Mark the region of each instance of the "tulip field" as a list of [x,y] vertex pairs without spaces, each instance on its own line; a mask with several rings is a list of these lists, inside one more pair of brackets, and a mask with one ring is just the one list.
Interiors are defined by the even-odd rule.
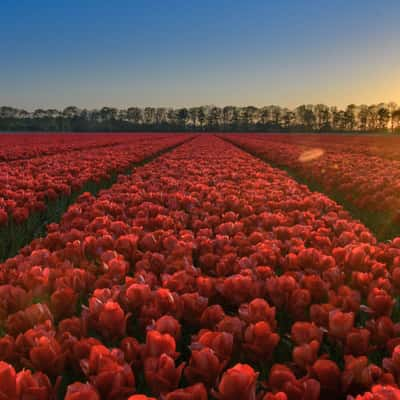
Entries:
[[400,139],[373,136],[230,134],[164,134],[36,135],[0,136],[0,244],[0,400],[338,400],[400,400],[400,228]]

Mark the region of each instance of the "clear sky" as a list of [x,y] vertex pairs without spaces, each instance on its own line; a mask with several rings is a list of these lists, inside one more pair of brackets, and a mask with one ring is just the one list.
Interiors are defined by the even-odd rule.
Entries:
[[0,0],[0,104],[27,108],[47,107],[61,108],[72,104],[82,107],[92,108],[106,105],[120,107],[132,106],[189,106],[205,104],[228,105],[260,105],[276,104],[292,107],[302,103],[322,103],[342,106],[349,103],[400,102],[400,0],[126,0]]

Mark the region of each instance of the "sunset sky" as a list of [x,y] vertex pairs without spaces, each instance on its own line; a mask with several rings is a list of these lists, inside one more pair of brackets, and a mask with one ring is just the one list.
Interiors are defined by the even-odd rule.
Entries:
[[322,103],[341,106],[350,103],[400,102],[400,0],[282,0],[278,1],[256,0],[241,1],[227,0],[161,0],[105,1],[101,0],[35,1],[2,0],[0,12],[0,104],[31,109],[39,107],[60,108],[73,104],[82,107],[92,108],[107,105],[119,107],[132,106],[189,106],[205,104],[226,105],[261,105],[276,104],[291,107],[304,103]]

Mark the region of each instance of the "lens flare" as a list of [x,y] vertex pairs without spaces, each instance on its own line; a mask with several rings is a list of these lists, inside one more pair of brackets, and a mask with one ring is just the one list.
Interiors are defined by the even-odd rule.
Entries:
[[307,150],[302,153],[301,154],[298,159],[301,162],[309,162],[315,160],[319,158],[324,154],[324,150],[320,148],[312,148],[314,149]]

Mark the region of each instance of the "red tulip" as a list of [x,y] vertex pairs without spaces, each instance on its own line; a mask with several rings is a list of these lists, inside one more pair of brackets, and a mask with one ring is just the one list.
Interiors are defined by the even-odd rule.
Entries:
[[295,279],[291,276],[287,275],[283,275],[276,278],[269,278],[266,283],[267,290],[272,302],[276,307],[281,308],[288,305],[290,296],[291,294],[298,286]]
[[98,327],[100,331],[104,337],[113,339],[124,336],[126,333],[126,316],[124,312],[118,303],[110,300],[104,304],[104,306],[100,312],[98,322]]
[[233,348],[233,335],[229,333],[225,332],[214,332],[206,330],[200,330],[197,340],[198,346],[196,343],[192,344],[192,349],[195,350],[200,349],[203,347],[208,347],[212,349],[221,361],[229,360],[232,354]]
[[54,338],[42,336],[37,339],[35,344],[33,348],[29,352],[30,359],[33,365],[36,369],[45,373],[50,376],[56,376],[61,375],[64,370],[65,360],[65,356],[62,352],[61,346]]
[[61,321],[60,321],[57,327],[58,333],[58,335],[63,336],[61,335],[67,332],[79,339],[87,334],[86,329],[87,328],[82,319],[77,317],[73,317],[65,319]]
[[150,299],[151,291],[150,287],[146,284],[136,283],[132,283],[126,290],[124,299],[130,311],[134,311],[137,310]]
[[242,304],[239,309],[239,315],[241,319],[248,323],[256,323],[262,321],[268,322],[272,329],[275,329],[276,325],[275,314],[275,307],[270,307],[268,303],[264,299],[258,298],[253,300],[248,304]]
[[116,251],[117,251],[124,256],[127,260],[131,260],[134,259],[138,244],[139,237],[137,235],[133,234],[127,234],[129,235],[124,235],[120,236],[116,242],[115,247]]
[[346,335],[352,330],[354,323],[354,313],[344,313],[338,310],[334,310],[329,313],[329,334],[336,338],[341,339],[345,339]]
[[218,392],[214,395],[220,400],[229,400],[233,399],[242,400],[256,400],[256,384],[258,375],[248,364],[236,364],[235,366],[224,373],[218,386]]
[[54,316],[57,320],[62,319],[73,316],[76,311],[78,295],[70,288],[64,288],[55,291],[51,296],[50,301],[50,307]]
[[376,343],[380,345],[385,345],[390,339],[394,337],[395,333],[395,327],[393,322],[388,316],[382,316],[376,319],[367,320],[366,326],[371,333],[371,342]]
[[156,309],[160,316],[168,314],[172,315],[178,319],[182,312],[182,303],[178,294],[170,291],[170,290],[163,288],[159,288],[153,293],[155,305]]
[[225,314],[223,309],[220,305],[216,304],[208,307],[204,310],[201,316],[200,321],[201,324],[203,328],[207,328],[211,329],[215,327],[219,321],[220,322],[225,316]]
[[5,284],[0,286],[0,296],[2,299],[0,306],[0,320],[6,319],[9,314],[15,313],[28,307],[30,302],[31,294],[25,291],[23,288],[9,284]]
[[367,301],[368,305],[375,313],[375,314],[379,316],[386,315],[390,316],[391,315],[394,303],[394,300],[384,289],[374,288],[369,292]]
[[184,372],[185,376],[189,383],[202,382],[205,386],[210,387],[214,386],[217,379],[224,366],[224,363],[221,363],[219,359],[211,349],[206,347],[200,350],[193,350],[189,363]]
[[185,293],[181,295],[181,299],[183,303],[183,317],[186,322],[194,326],[198,325],[201,315],[208,305],[208,298],[200,296],[197,292],[194,293]]
[[330,398],[336,398],[341,391],[341,385],[340,378],[341,374],[339,368],[333,361],[329,360],[317,360],[312,367],[312,370],[316,378],[320,382],[321,386],[321,394]]
[[262,321],[255,324],[251,324],[246,330],[244,336],[244,340],[243,349],[246,355],[252,360],[261,362],[267,360],[271,358],[274,350],[279,342],[280,338],[278,334],[272,332],[271,328],[267,322]]
[[172,336],[175,340],[175,341],[179,341],[181,336],[181,324],[174,318],[170,316],[166,315],[161,317],[154,323],[154,324],[151,328],[163,334],[167,333]]
[[144,371],[146,382],[153,394],[158,395],[172,391],[178,387],[184,366],[183,362],[179,367],[175,367],[175,362],[173,358],[164,353],[159,358],[153,357],[146,358],[144,362]]
[[383,374],[383,371],[377,366],[373,364],[369,364],[368,358],[365,356],[357,357],[349,356],[345,356],[345,368],[341,378],[342,382],[342,387],[344,391],[348,392],[350,387],[354,386],[357,388],[362,388],[365,390],[371,388],[373,384],[377,383]]
[[283,392],[279,392],[275,393],[268,393],[264,396],[262,400],[288,400],[288,399],[287,395]]
[[16,360],[18,358],[18,354],[16,354],[15,341],[13,337],[8,335],[7,335],[0,338],[0,360],[8,362],[12,362]]
[[329,316],[331,311],[335,310],[335,307],[328,303],[323,303],[325,304],[312,304],[309,311],[310,313],[310,320],[316,324],[318,326],[328,329],[329,321]]
[[92,338],[83,338],[73,344],[72,353],[73,358],[79,363],[81,360],[85,359],[89,359],[90,354],[92,347],[101,345],[101,343],[98,339]]
[[107,274],[111,276],[115,281],[120,281],[124,278],[127,273],[129,269],[129,264],[125,261],[123,257],[119,256],[113,258],[106,263],[104,264],[106,268]]
[[[394,387],[392,386],[376,385],[372,387],[371,392],[367,392],[362,395],[357,395],[355,400],[400,400],[400,389]],[[350,399],[354,399],[351,396]]]
[[4,362],[0,360],[0,400],[18,400],[17,394],[16,373],[14,369],[11,365]]
[[287,383],[292,383],[292,384],[296,382],[296,378],[294,374],[287,366],[280,364],[274,364],[271,369],[269,374],[268,383],[271,388],[275,391],[283,391]]
[[295,289],[291,294],[288,306],[290,312],[295,319],[305,319],[310,305],[312,300],[310,292],[306,289]]
[[315,340],[322,343],[323,332],[313,323],[307,322],[299,322],[294,323],[291,328],[291,339],[298,345],[307,344]]
[[164,396],[165,400],[207,400],[208,398],[207,391],[202,383],[198,383],[196,384],[182,389],[178,389],[169,393]]
[[217,331],[226,332],[232,334],[236,343],[240,343],[243,339],[243,332],[245,324],[244,322],[237,317],[226,316],[220,321],[219,321],[215,328]]
[[296,347],[293,350],[292,357],[294,362],[300,367],[307,370],[307,367],[313,365],[316,360],[317,360],[318,356],[318,352],[320,347],[320,343],[315,340],[308,344],[304,344]]
[[302,282],[302,286],[310,292],[313,303],[321,303],[327,300],[328,294],[328,289],[327,285],[320,276],[316,275],[308,275],[303,278]]
[[53,389],[50,381],[48,377],[44,374],[40,372],[33,373],[28,370],[23,370],[18,373],[16,381],[17,383],[17,392],[20,399],[26,399],[51,400],[53,397]]
[[124,354],[125,361],[129,364],[130,364],[135,368],[139,367],[140,363],[141,347],[140,343],[135,338],[131,337],[125,337],[125,338],[121,340],[119,347],[122,350]]
[[396,380],[399,384],[400,380],[400,345],[399,345],[394,348],[392,353],[391,358],[384,358],[382,364],[383,368],[392,373],[396,379]]
[[135,377],[130,366],[124,362],[124,354],[119,350],[111,350],[101,345],[94,345],[90,350],[89,360],[81,360],[81,367],[84,373],[90,378],[90,382],[95,386],[99,393],[106,398],[121,397],[127,397],[135,392]]
[[305,378],[301,380],[297,380],[294,374],[287,366],[280,364],[275,364],[270,370],[268,384],[274,392],[284,392],[288,399],[301,400],[319,400],[320,396],[320,383],[313,379]]
[[259,291],[258,287],[250,276],[238,275],[233,275],[223,280],[221,291],[222,295],[230,302],[234,304],[240,304],[249,300],[257,296]]
[[95,387],[88,383],[84,384],[84,383],[77,382],[68,386],[65,398],[65,400],[100,400],[100,397]]
[[24,332],[38,324],[42,323],[48,320],[53,321],[53,316],[49,309],[47,305],[38,303],[30,306],[23,311],[16,312],[15,314],[11,314],[7,319],[6,326],[9,333],[14,336],[18,334]]
[[151,357],[155,357],[157,358],[164,353],[174,358],[178,357],[177,356],[176,349],[176,344],[174,339],[171,335],[167,334],[162,334],[157,331],[148,331],[146,338],[146,343],[143,349],[143,358]]
[[[198,276],[196,279],[197,288],[200,295],[209,298],[207,299],[211,299],[217,295],[216,280],[217,279],[207,276]],[[212,256],[217,258],[215,259],[218,259],[217,255]]]
[[367,354],[370,347],[370,335],[371,337],[370,331],[366,329],[361,328],[359,329],[354,329],[347,334],[345,341],[345,351],[347,354],[351,354],[354,356],[368,355]]

